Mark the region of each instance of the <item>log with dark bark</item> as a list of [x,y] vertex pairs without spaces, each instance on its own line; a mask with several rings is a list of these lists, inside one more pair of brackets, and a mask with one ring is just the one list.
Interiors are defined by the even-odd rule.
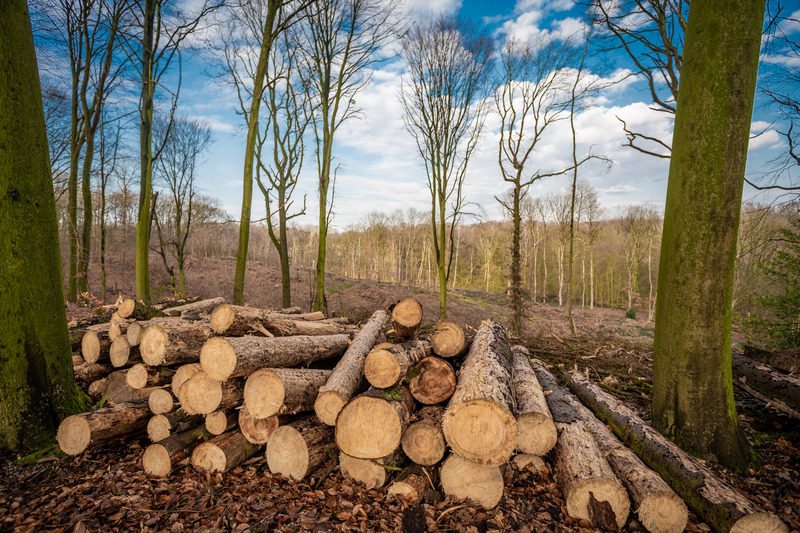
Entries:
[[392,320],[395,337],[396,342],[406,341],[414,338],[417,334],[423,318],[423,310],[419,302],[412,298],[408,298],[397,303],[392,310]]
[[384,311],[378,309],[355,337],[347,350],[335,367],[325,386],[321,387],[314,406],[317,417],[324,423],[331,426],[335,425],[337,417],[344,406],[350,399],[356,391],[362,379],[364,360],[368,353],[378,341],[388,317]]
[[202,371],[198,371],[191,376],[180,388],[178,392],[178,398],[183,409],[187,412],[193,414],[208,414],[218,409],[224,409],[240,403],[243,398],[244,380],[240,379],[229,380],[223,383],[212,378]]
[[246,406],[238,410],[238,422],[240,430],[247,440],[252,443],[261,445],[267,443],[274,432],[280,425],[279,419],[277,415],[270,416],[270,417],[257,419],[250,414]]
[[225,299],[221,297],[217,297],[198,301],[178,306],[168,308],[163,310],[165,314],[175,317],[192,316],[211,313],[217,306],[225,303]]
[[766,512],[727,484],[709,469],[668,440],[624,405],[579,373],[568,372],[566,376],[570,388],[586,406],[590,408],[600,420],[609,425],[616,435],[635,451],[647,466],[659,473],[662,477],[700,518],[716,531],[768,531],[775,532],[788,531],[786,525],[774,514]]
[[130,298],[122,301],[122,303],[118,306],[117,311],[118,316],[123,319],[130,318],[137,320],[149,320],[156,317],[163,317],[168,315],[153,307],[147,305],[142,302]]
[[312,410],[320,387],[325,384],[333,371],[324,369],[266,368],[255,371],[249,375],[246,381],[244,391],[244,404],[254,418],[267,418],[274,415],[294,414]]
[[142,361],[138,346],[131,347],[126,336],[117,336],[112,342],[109,349],[109,359],[113,367],[119,368],[131,365]]
[[200,356],[200,350],[208,339],[213,335],[213,331],[205,321],[191,321],[173,318],[168,321],[150,321],[141,337],[139,349],[144,362],[152,366],[180,364],[199,361]]
[[215,337],[208,340],[201,350],[200,363],[207,375],[219,381],[234,377],[246,376],[261,368],[272,367],[290,367],[303,366],[318,361],[341,356],[348,348],[351,339],[346,335],[330,335],[326,336],[263,337]]
[[613,435],[577,398],[565,389],[557,385],[554,377],[541,362],[535,361],[534,364],[542,386],[547,392],[547,401],[551,408],[554,419],[567,424],[579,421],[591,435],[605,458],[630,495],[636,512],[642,525],[653,533],[678,533],[684,530],[688,519],[688,511],[686,505],[660,476],[645,465],[634,452]]
[[388,456],[399,447],[404,432],[415,409],[415,402],[405,386],[398,386],[391,389],[382,389],[372,388],[352,400],[343,408],[336,421],[336,442],[341,451],[353,457],[364,459],[375,459]]
[[168,388],[161,388],[153,391],[148,397],[148,404],[150,409],[153,414],[164,414],[172,411],[175,403],[174,393]]
[[232,430],[201,444],[194,449],[191,457],[192,465],[199,470],[210,472],[225,472],[257,454],[262,447],[249,442],[239,430]]
[[542,390],[530,362],[530,354],[524,346],[512,346],[512,384],[516,406],[518,426],[518,434],[517,449],[523,453],[542,456],[549,452],[556,444],[558,434]]
[[165,477],[170,473],[173,467],[183,460],[189,457],[189,453],[202,441],[214,437],[200,424],[195,427],[168,437],[156,443],[152,444],[146,448],[142,460],[143,468],[148,475],[155,477]]
[[181,433],[202,424],[205,418],[201,415],[190,415],[181,410],[176,410],[169,413],[154,415],[149,419],[147,426],[147,435],[152,442],[159,442],[173,434],[177,433]]
[[367,490],[383,487],[390,477],[391,472],[388,470],[399,467],[403,464],[404,458],[402,452],[398,451],[386,457],[377,459],[361,459],[352,457],[340,451],[339,454],[339,468],[342,474],[346,478],[351,479],[366,486]]
[[73,367],[76,381],[87,384],[105,377],[115,370],[111,365],[96,363],[84,363]]
[[409,388],[415,399],[421,403],[428,405],[434,405],[448,400],[454,393],[457,383],[455,372],[449,361],[433,356],[429,356],[421,360],[407,376]]
[[335,447],[333,440],[333,428],[321,422],[313,416],[309,416],[278,428],[272,435],[267,444],[266,457],[269,468],[272,472],[280,474],[287,478],[297,480],[304,479],[333,458]]
[[403,381],[409,369],[430,354],[430,342],[423,340],[414,340],[401,344],[396,344],[380,349],[373,348],[366,357],[364,363],[364,376],[373,387],[386,388],[394,386]]
[[433,352],[440,357],[447,358],[451,358],[459,356],[465,353],[469,346],[469,341],[463,327],[458,323],[446,320],[443,320],[436,323],[434,327],[434,332],[431,338],[431,344]]
[[405,501],[408,505],[417,505],[422,501],[426,491],[435,487],[437,476],[437,470],[433,469],[426,469],[419,466],[410,469],[402,475],[388,488],[387,493]]
[[417,412],[415,416],[415,421],[408,426],[404,433],[401,441],[402,449],[411,461],[419,465],[428,466],[438,463],[444,456],[446,449],[446,445],[441,427],[444,408],[439,406],[427,406]]
[[67,454],[74,455],[81,453],[88,448],[104,444],[142,432],[146,427],[151,414],[146,400],[119,403],[92,411],[70,416],[64,419],[59,426],[57,433],[57,441],[62,451]]
[[732,357],[732,367],[735,378],[735,383],[753,396],[766,402],[776,409],[795,419],[800,419],[800,379],[787,375],[764,363],[749,358],[733,352]]
[[459,499],[471,499],[486,509],[494,508],[501,500],[504,488],[504,479],[501,467],[481,465],[463,458],[455,453],[451,453],[441,466],[439,476],[442,489],[446,495]]
[[511,350],[505,329],[495,322],[485,321],[481,325],[461,366],[456,389],[449,403],[443,418],[442,428],[446,441],[453,450],[466,459],[482,465],[497,466],[508,461],[517,445],[518,429],[514,413],[514,402],[511,384]]

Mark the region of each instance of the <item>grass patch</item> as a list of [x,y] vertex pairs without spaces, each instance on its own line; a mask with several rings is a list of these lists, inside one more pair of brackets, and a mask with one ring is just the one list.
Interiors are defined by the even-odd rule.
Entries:
[[65,455],[58,444],[54,444],[54,445],[32,453],[17,460],[17,464],[25,466],[31,466],[37,464],[42,459],[49,457],[55,457]]

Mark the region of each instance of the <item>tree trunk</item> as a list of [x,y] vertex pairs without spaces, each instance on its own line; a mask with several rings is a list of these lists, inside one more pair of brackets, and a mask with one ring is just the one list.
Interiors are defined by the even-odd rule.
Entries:
[[403,451],[410,460],[418,465],[429,466],[436,464],[443,458],[446,450],[446,445],[441,427],[444,408],[439,406],[426,406],[415,415],[415,420],[404,432],[401,442]]
[[626,407],[579,374],[570,372],[567,376],[569,388],[605,423],[609,425],[616,435],[632,449],[639,450],[639,456],[648,466],[660,474],[699,517],[716,531],[788,531],[784,523],[775,515],[765,512],[719,478],[709,469],[668,440]]
[[504,487],[504,479],[500,466],[485,466],[465,459],[456,453],[451,453],[441,466],[439,476],[442,489],[446,495],[451,496],[456,499],[471,499],[486,509],[495,508],[502,498]]
[[339,413],[356,391],[362,378],[363,372],[364,360],[367,354],[375,344],[387,320],[387,315],[383,310],[377,310],[353,340],[350,346],[335,367],[332,374],[324,386],[320,388],[314,407],[317,417],[326,424],[333,426]]
[[434,326],[435,330],[431,338],[431,347],[434,353],[440,357],[447,358],[456,357],[466,352],[469,346],[469,342],[462,326],[455,322],[451,321],[441,320]]
[[187,412],[193,414],[209,414],[216,410],[231,407],[243,400],[244,381],[240,379],[230,380],[223,383],[212,378],[202,371],[197,371],[179,388],[178,395],[182,408]]
[[246,406],[239,410],[238,418],[238,422],[240,430],[247,440],[252,443],[261,445],[267,443],[272,435],[279,426],[279,420],[277,414],[269,417],[257,419],[251,415]]
[[181,320],[177,322],[159,322],[149,324],[142,335],[139,347],[143,361],[152,366],[180,364],[199,361],[201,353],[201,349],[206,341],[212,336],[213,332],[207,323]]
[[388,389],[371,388],[365,393],[350,401],[341,411],[336,421],[336,442],[342,452],[353,457],[364,459],[375,459],[388,456],[400,446],[402,436],[408,425],[416,404],[405,386]]
[[58,427],[57,440],[62,451],[70,456],[79,454],[88,448],[107,443],[141,432],[145,429],[151,414],[146,400],[120,403],[92,411],[70,416],[64,419]]
[[410,373],[411,377],[408,382],[409,389],[413,397],[422,404],[433,405],[446,401],[453,395],[457,383],[455,372],[449,362],[434,356],[424,357],[415,367],[415,370]]
[[246,381],[244,391],[244,404],[252,416],[257,419],[269,417],[273,415],[295,414],[312,410],[320,387],[324,385],[333,371],[327,370],[285,368],[259,369],[249,375]]
[[485,321],[481,325],[461,366],[456,389],[449,403],[443,419],[443,432],[450,447],[463,458],[486,466],[498,466],[508,461],[517,444],[518,436],[517,422],[514,416],[514,401],[511,383],[511,351],[505,329],[497,323]]
[[680,89],[677,103],[659,269],[653,368],[653,426],[686,450],[743,472],[757,459],[739,424],[732,391],[731,350],[732,291],[743,182],[756,82],[765,0],[748,1],[706,0],[693,5],[686,32]]
[[397,303],[392,311],[392,320],[396,342],[400,342],[412,339],[416,336],[422,321],[423,315],[423,310],[421,305],[414,298],[408,298]]
[[767,402],[776,409],[796,419],[800,419],[800,379],[784,374],[765,364],[757,362],[739,354],[732,354],[732,370],[737,379],[736,384],[742,387],[749,393],[762,400]]
[[408,504],[413,506],[421,503],[427,490],[434,489],[434,482],[436,478],[436,470],[429,471],[418,467],[410,470],[407,475],[393,482],[391,486],[387,489],[387,494],[392,495],[403,500]]
[[348,335],[330,335],[325,336],[259,337],[214,337],[208,340],[202,348],[199,359],[204,371],[212,378],[221,381],[234,377],[246,376],[261,368],[270,367],[292,367],[304,365],[317,361],[334,358],[344,354],[350,343]]
[[304,335],[330,335],[348,332],[348,328],[335,323],[320,323],[316,322],[325,318],[323,313],[314,313],[291,315],[270,312],[266,310],[255,308],[223,304],[216,307],[211,314],[209,321],[211,326],[216,334],[228,336],[256,335],[275,336]]
[[383,487],[390,477],[390,473],[386,467],[396,468],[402,465],[404,457],[402,453],[396,452],[386,457],[377,459],[361,459],[352,457],[342,452],[339,453],[339,468],[343,477],[356,481],[366,486],[367,490]]
[[214,437],[202,426],[198,426],[192,429],[173,435],[146,448],[142,460],[143,468],[148,475],[155,477],[166,477],[175,465],[188,457],[188,453],[200,440]]
[[527,349],[522,346],[513,346],[512,351],[512,384],[517,411],[518,433],[517,449],[522,453],[543,456],[555,446],[558,434],[542,389],[530,362],[530,355]]
[[243,434],[237,430],[232,430],[201,444],[194,449],[191,457],[192,465],[199,470],[209,472],[226,472],[241,463],[258,453],[261,447],[247,441]]
[[174,434],[184,432],[203,424],[204,420],[203,415],[190,415],[181,410],[169,412],[169,413],[153,415],[149,420],[147,426],[147,433],[151,442],[159,442],[169,437]]
[[333,458],[335,447],[333,440],[333,429],[311,415],[276,429],[268,443],[266,452],[267,462],[270,470],[287,478],[297,480],[302,480],[313,473],[324,464]]
[[364,375],[371,385],[378,388],[389,388],[403,381],[409,369],[430,354],[430,342],[421,340],[417,340],[401,344],[396,344],[380,349],[372,349],[364,360]]
[[605,425],[601,422],[569,392],[556,384],[555,379],[538,360],[534,365],[543,387],[548,391],[547,400],[552,410],[554,418],[563,423],[581,422],[591,435],[605,458],[615,473],[625,486],[629,493],[640,521],[651,533],[678,533],[684,531],[688,518],[688,511],[683,501],[658,474],[648,468],[636,455],[633,451],[617,439]]

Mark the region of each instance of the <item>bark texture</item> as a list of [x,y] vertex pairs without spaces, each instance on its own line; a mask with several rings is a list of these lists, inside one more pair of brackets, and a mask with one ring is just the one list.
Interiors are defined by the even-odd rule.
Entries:
[[92,411],[70,416],[64,419],[59,426],[57,434],[57,440],[63,452],[70,455],[77,455],[89,447],[103,444],[141,432],[146,428],[151,414],[146,400],[120,403]]
[[512,351],[512,383],[517,412],[518,434],[517,448],[520,452],[533,455],[542,456],[549,452],[555,445],[558,437],[557,431],[541,386],[531,366],[529,353],[527,349],[521,346],[513,346]]
[[732,364],[733,372],[737,379],[737,385],[741,386],[760,399],[766,401],[775,408],[794,418],[800,419],[800,379],[784,374],[765,364],[758,362],[739,354],[732,354]]

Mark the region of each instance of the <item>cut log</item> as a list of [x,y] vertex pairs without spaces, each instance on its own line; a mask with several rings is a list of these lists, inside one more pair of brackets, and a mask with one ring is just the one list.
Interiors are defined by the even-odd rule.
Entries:
[[461,325],[452,321],[443,320],[436,323],[434,327],[434,333],[431,337],[431,346],[434,353],[439,356],[445,358],[450,358],[459,356],[466,352],[469,344],[465,331]]
[[645,465],[630,448],[626,446],[575,397],[565,389],[557,385],[554,377],[540,362],[534,361],[536,372],[544,389],[548,391],[547,400],[553,414],[553,418],[561,423],[581,422],[591,435],[614,472],[628,490],[641,523],[652,533],[678,533],[684,530],[688,519],[688,509],[683,501],[660,476]]
[[155,415],[150,418],[147,425],[147,432],[149,439],[153,442],[159,442],[173,434],[183,432],[198,426],[204,422],[204,418],[200,415],[190,415],[181,410],[168,413]]
[[194,374],[203,369],[199,363],[188,363],[190,364],[183,365],[178,368],[172,378],[171,386],[173,393],[177,395],[182,385]]
[[266,456],[269,468],[272,472],[280,474],[287,478],[298,480],[304,479],[332,458],[335,447],[333,440],[333,428],[322,423],[313,416],[309,416],[296,421],[275,430],[267,444]]
[[297,315],[302,313],[302,309],[298,306],[294,306],[294,307],[283,308],[276,311],[276,313],[283,314]]
[[437,406],[428,406],[418,411],[415,417],[416,421],[408,426],[403,435],[401,442],[403,451],[410,460],[418,465],[429,466],[438,463],[443,457],[446,450],[446,446],[441,426],[444,408]]
[[201,349],[200,362],[204,372],[214,379],[222,381],[232,377],[246,376],[261,368],[272,367],[290,367],[306,365],[313,362],[340,356],[346,351],[350,342],[348,335],[333,335],[327,336],[265,337],[216,337],[209,339]]
[[[317,417],[324,423],[331,426],[335,425],[338,414],[356,391],[362,379],[364,360],[368,353],[376,343],[387,320],[387,314],[383,311],[378,309],[355,337],[347,350],[335,367],[325,386],[321,387],[314,406]],[[388,455],[384,454],[378,457]]]
[[421,340],[414,340],[401,344],[394,344],[388,347],[380,349],[372,349],[365,358],[364,365],[364,375],[372,386],[380,388],[388,388],[398,384],[403,381],[409,369],[430,354],[430,342]]
[[737,353],[732,353],[732,365],[733,373],[736,378],[735,383],[740,386],[751,395],[766,402],[774,408],[796,419],[800,419],[800,379],[787,375],[764,363],[756,361]]
[[697,515],[716,531],[753,531],[788,532],[787,526],[774,514],[766,512],[726,483],[710,470],[664,437],[620,402],[578,373],[568,372],[566,376],[570,388],[595,415],[611,427],[615,434],[632,449],[640,451],[639,456],[648,466],[660,474]]
[[204,314],[210,313],[218,306],[225,303],[225,299],[222,297],[218,297],[198,301],[182,305],[164,309],[165,314],[173,317],[180,316],[180,317]]
[[127,332],[128,322],[124,319],[120,318],[117,313],[113,313],[111,317],[109,324],[108,334],[109,338],[112,342],[120,336],[124,336]]
[[136,320],[149,320],[155,317],[163,317],[168,315],[139,301],[130,298],[125,300],[117,307],[117,313],[120,318],[132,318]]
[[408,505],[417,505],[423,500],[426,490],[434,488],[436,474],[435,470],[428,471],[421,467],[417,467],[411,469],[403,476],[394,481],[387,491],[387,493],[405,501]]
[[143,361],[152,366],[179,364],[199,361],[201,348],[213,334],[211,328],[204,322],[173,319],[173,322],[159,321],[150,323],[142,334],[139,348]]
[[389,479],[390,475],[389,468],[394,468],[399,467],[402,463],[404,458],[401,452],[397,451],[389,456],[378,459],[361,459],[352,457],[340,451],[339,456],[339,467],[342,474],[345,478],[351,479],[366,486],[367,490],[383,487]]
[[57,430],[57,441],[62,451],[69,455],[79,454],[88,448],[108,443],[123,437],[136,434],[144,430],[150,417],[150,412],[147,401],[133,401],[113,405],[89,412],[69,416],[62,421]]
[[446,441],[453,450],[466,459],[486,466],[498,466],[508,461],[517,445],[518,437],[517,421],[514,416],[514,401],[511,383],[511,351],[506,330],[495,322],[485,321],[481,325],[461,366],[456,390],[451,398],[443,418],[442,427]]
[[192,375],[179,389],[178,398],[183,409],[192,414],[208,414],[218,409],[225,409],[241,402],[243,398],[244,380],[229,380],[223,383],[210,377],[202,370]]
[[537,472],[542,470],[547,466],[541,457],[534,455],[521,453],[514,456],[511,463],[516,469],[520,470],[529,469],[533,472]]
[[201,444],[194,449],[191,460],[194,467],[200,470],[210,472],[226,472],[241,463],[257,454],[261,447],[248,441],[240,431],[232,430]]
[[142,361],[138,347],[131,347],[126,336],[117,336],[112,342],[109,349],[109,358],[112,365],[117,368],[128,366]]
[[524,346],[512,346],[512,384],[516,408],[518,427],[518,435],[517,448],[521,453],[542,456],[549,452],[555,445],[558,437],[558,433],[539,382],[530,363],[530,354]]
[[504,488],[504,478],[501,468],[497,466],[484,466],[465,459],[455,453],[451,453],[441,466],[439,478],[444,493],[457,499],[464,499],[468,498],[487,509],[494,508],[501,500]]
[[100,329],[88,329],[83,337],[81,344],[81,354],[87,363],[96,363],[101,360],[105,361],[109,359],[109,353],[111,342],[108,336],[108,331]]
[[428,405],[434,405],[448,400],[454,393],[457,383],[456,375],[450,363],[443,359],[432,355],[421,360],[409,374],[411,376],[408,383],[412,396],[421,403]]
[[317,311],[318,312],[301,313],[297,314],[293,313],[284,313],[281,311],[276,312],[270,312],[268,316],[278,319],[287,319],[296,320],[315,321],[324,320],[325,318],[324,313]]
[[167,413],[173,410],[175,399],[172,392],[168,389],[162,388],[154,390],[149,396],[148,399],[149,408],[154,415]]
[[238,411],[234,409],[221,409],[205,415],[205,425],[207,430],[214,435],[220,435],[236,426],[238,422]]
[[622,527],[627,521],[630,508],[630,501],[624,488],[603,456],[593,438],[580,421],[569,423],[558,423],[560,433],[555,451],[554,465],[557,479],[564,495],[568,514],[572,517],[589,521],[596,527],[605,528]]
[[144,328],[139,321],[134,321],[128,324],[126,333],[126,337],[130,346],[139,346],[144,329]]
[[252,335],[262,336],[333,335],[350,333],[353,328],[337,322],[322,321],[324,315],[315,313],[304,315],[290,315],[271,313],[269,311],[255,308],[223,304],[216,307],[209,318],[212,329],[219,335],[232,336]]
[[402,436],[408,425],[415,408],[415,402],[405,386],[400,386],[389,389],[372,388],[352,400],[343,408],[336,421],[336,442],[341,451],[355,458],[374,459],[385,457],[394,452],[400,445]]
[[97,401],[101,400],[105,394],[108,387],[108,381],[107,377],[90,382],[87,388],[87,393],[92,400]]
[[401,301],[395,305],[392,311],[392,321],[395,334],[395,341],[400,342],[412,339],[416,336],[423,318],[423,310],[421,305],[414,298],[409,298]]
[[115,370],[111,365],[95,363],[84,363],[73,367],[76,381],[83,383],[90,383],[98,380],[108,375]]
[[73,367],[81,366],[82,365],[86,363],[85,359],[83,359],[83,357],[79,355],[73,354],[72,357]]
[[105,380],[105,389],[102,394],[112,403],[120,403],[143,399],[148,399],[150,395],[158,389],[158,387],[151,387],[135,389],[130,386],[127,381],[127,374],[130,369],[122,369],[111,373]]
[[188,451],[205,439],[214,437],[201,425],[194,428],[178,433],[151,445],[146,448],[142,459],[145,472],[149,475],[155,477],[166,477],[175,465],[184,459],[188,458]]
[[162,385],[167,378],[171,376],[171,372],[162,370],[157,368],[153,368],[140,363],[128,368],[125,375],[127,384],[134,389],[141,389],[150,386]]
[[312,410],[320,387],[325,384],[333,371],[327,370],[283,368],[265,368],[253,372],[246,380],[244,391],[244,403],[251,415],[256,419],[267,418],[274,415],[294,414]]
[[800,351],[796,349],[791,349],[776,351],[770,351],[749,344],[744,346],[744,356],[763,363],[787,373],[792,374],[797,374],[800,370]]
[[87,329],[70,329],[69,334],[71,350],[73,353],[79,351],[80,351],[83,337]]
[[252,443],[261,445],[267,443],[274,432],[280,426],[278,416],[274,415],[267,418],[258,419],[252,416],[246,407],[239,409],[238,418],[238,422],[240,430],[247,440]]

